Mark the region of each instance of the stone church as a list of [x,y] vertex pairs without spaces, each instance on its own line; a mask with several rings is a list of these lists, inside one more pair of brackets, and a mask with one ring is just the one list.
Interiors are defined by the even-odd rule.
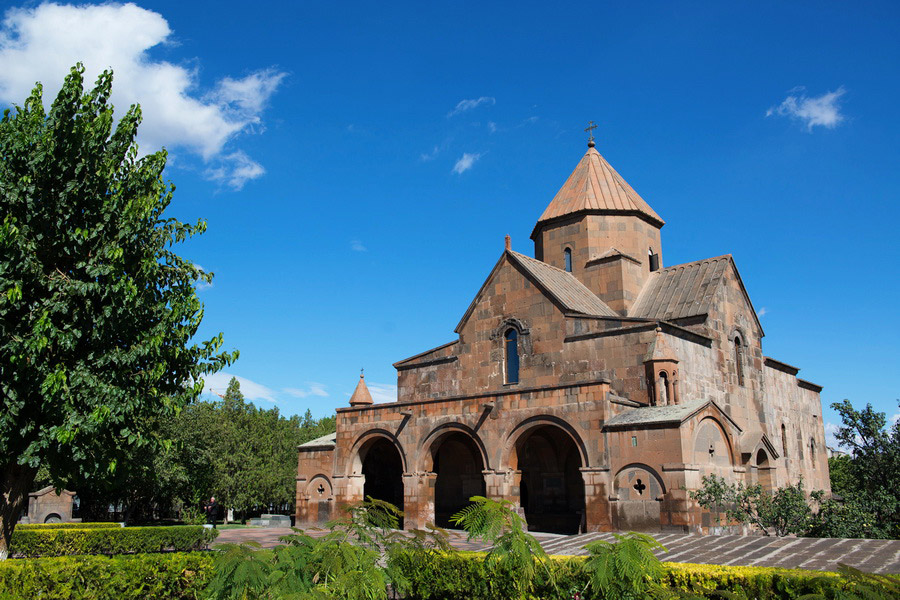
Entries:
[[476,494],[512,501],[533,531],[568,533],[614,530],[709,532],[718,522],[689,498],[707,473],[772,488],[803,480],[806,489],[830,489],[819,386],[797,377],[798,368],[762,354],[763,329],[731,254],[666,267],[661,237],[664,221],[590,143],[587,151],[536,223],[532,234],[534,258],[510,250],[509,242],[461,318],[452,341],[393,364],[398,373],[398,401],[374,405],[362,375],[348,407],[337,409],[337,433],[300,445],[296,489],[297,526],[320,523],[337,515],[340,507],[372,495],[402,508],[405,528],[443,525]]

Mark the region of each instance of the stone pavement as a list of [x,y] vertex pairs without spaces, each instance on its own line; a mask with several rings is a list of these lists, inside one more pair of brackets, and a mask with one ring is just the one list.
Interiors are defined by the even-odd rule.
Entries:
[[[836,570],[838,563],[844,563],[868,572],[900,574],[900,540],[874,540],[823,538],[786,538],[751,536],[706,536],[660,533],[653,536],[669,550],[659,555],[662,561],[743,566],[765,566],[822,570]],[[584,545],[593,540],[614,540],[612,533],[591,533],[569,536],[541,533],[535,533],[548,555],[585,555]],[[290,534],[293,530],[270,528],[242,528],[221,530],[215,544],[255,541],[267,549],[278,545],[280,536]],[[460,550],[484,550],[488,546],[477,542],[467,542],[464,532],[451,531],[451,543]],[[324,535],[324,531],[306,530],[315,537]]]

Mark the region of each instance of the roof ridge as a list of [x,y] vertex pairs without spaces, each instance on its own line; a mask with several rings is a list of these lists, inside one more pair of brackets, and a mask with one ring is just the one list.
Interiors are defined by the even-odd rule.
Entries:
[[733,255],[729,253],[721,255],[690,261],[669,266],[661,268],[658,272],[667,271],[667,270],[690,266],[704,262],[709,261],[714,261],[727,258],[733,260]]

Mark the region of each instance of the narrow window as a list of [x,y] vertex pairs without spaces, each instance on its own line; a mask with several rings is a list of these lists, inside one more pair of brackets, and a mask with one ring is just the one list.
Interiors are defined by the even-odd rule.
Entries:
[[566,272],[572,272],[572,252],[570,248],[566,248],[564,251],[564,263]]
[[810,454],[811,462],[815,463],[816,457],[816,444],[814,439],[810,439]]
[[648,250],[648,258],[649,270],[652,272],[659,270],[659,255],[654,252],[651,246]]
[[734,342],[734,360],[738,383],[740,386],[744,386],[743,357],[742,358],[743,349],[740,337],[735,335]]
[[506,384],[518,383],[519,377],[518,333],[515,328],[510,328],[505,335],[506,374]]
[[784,454],[784,458],[788,458],[788,446],[787,439],[786,428],[785,424],[782,424],[781,429],[783,449]]
[[668,399],[669,394],[668,383],[668,375],[664,372],[660,372],[659,377],[659,383],[658,404],[661,406],[665,406],[669,404]]

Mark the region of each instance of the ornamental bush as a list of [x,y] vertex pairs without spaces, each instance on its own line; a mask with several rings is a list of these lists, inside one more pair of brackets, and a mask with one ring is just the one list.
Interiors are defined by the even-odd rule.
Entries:
[[161,527],[107,528],[83,529],[15,529],[11,542],[11,555],[19,557],[40,557],[97,554],[107,555],[161,552],[165,550],[186,551],[204,548],[219,534],[216,530],[198,526],[167,526]]
[[38,530],[61,529],[107,529],[122,528],[123,524],[116,522],[91,522],[87,523],[73,522],[68,522],[64,523],[45,523],[23,524],[16,525],[16,530]]
[[110,557],[100,556],[82,556],[0,561],[0,600],[143,600],[147,599],[170,600],[195,600],[202,597],[202,591],[213,575],[213,559],[210,553],[194,552],[138,555]]

